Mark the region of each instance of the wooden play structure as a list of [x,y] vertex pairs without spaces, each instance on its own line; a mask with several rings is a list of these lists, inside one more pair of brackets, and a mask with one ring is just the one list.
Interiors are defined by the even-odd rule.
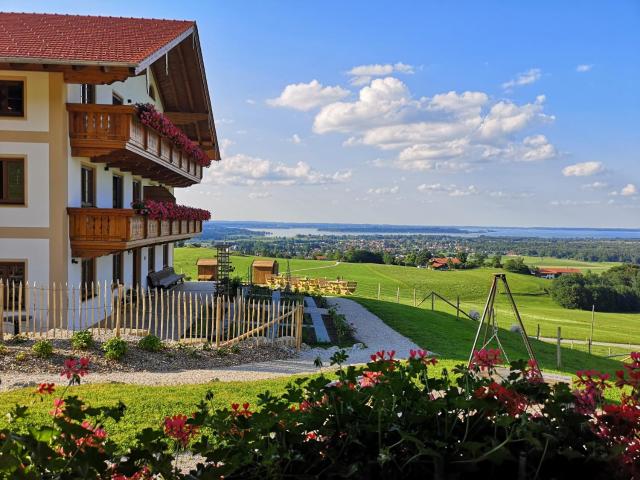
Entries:
[[253,284],[258,285],[268,285],[267,278],[277,274],[278,276],[279,270],[278,262],[274,260],[254,260],[251,265],[251,280]]
[[197,261],[198,278],[197,276],[198,281],[218,281],[218,263],[217,259],[206,258],[202,258]]
[[271,275],[266,278],[266,285],[273,289],[289,289],[295,292],[300,292],[316,294],[341,295],[349,295],[354,293],[357,287],[357,282],[353,282],[339,279],[335,280],[329,280],[325,278],[313,278],[278,275]]

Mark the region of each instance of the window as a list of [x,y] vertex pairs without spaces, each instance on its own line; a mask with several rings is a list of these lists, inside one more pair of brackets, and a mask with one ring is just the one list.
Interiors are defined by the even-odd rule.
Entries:
[[116,253],[112,255],[112,279],[114,284],[119,284],[123,283],[123,253]]
[[24,159],[0,159],[0,203],[5,204],[25,204],[25,168]]
[[142,200],[142,186],[141,181],[137,180],[133,180],[132,184],[133,188],[132,195],[132,201],[135,202],[141,202]]
[[151,85],[149,85],[148,92],[149,97],[154,100],[156,100],[156,95],[154,87]]
[[13,295],[14,290],[10,287],[13,283],[17,287],[20,283],[25,284],[26,278],[25,274],[26,270],[24,262],[0,262],[0,281],[3,282],[4,288],[4,307],[6,308],[14,305],[18,306],[18,292],[16,287],[14,299]]
[[148,273],[154,272],[155,270],[155,248],[155,246],[148,247],[147,257],[148,261]]
[[169,244],[167,243],[168,244],[163,244],[163,256],[162,260],[163,268],[165,268],[169,267]]
[[95,85],[91,84],[81,84],[81,104],[94,104],[96,101],[96,92]]
[[0,116],[15,117],[24,117],[24,81],[4,80],[0,80]]
[[84,296],[85,286],[86,290],[90,291],[90,286],[95,280],[95,259],[81,259],[81,286],[83,293],[83,298],[85,298]]
[[123,98],[119,95],[117,93],[113,92],[112,95],[112,104],[115,105],[123,105]]
[[81,207],[95,207],[95,192],[94,169],[92,168],[82,166],[81,169]]
[[113,208],[117,208],[119,209],[123,208],[123,177],[114,174],[113,179]]

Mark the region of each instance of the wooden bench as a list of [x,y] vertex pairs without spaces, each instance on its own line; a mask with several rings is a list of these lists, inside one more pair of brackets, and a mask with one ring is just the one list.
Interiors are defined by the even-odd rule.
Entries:
[[179,283],[184,283],[184,274],[176,274],[173,267],[168,267],[156,272],[152,272],[148,274],[148,282],[150,288],[161,288],[166,289],[170,288]]

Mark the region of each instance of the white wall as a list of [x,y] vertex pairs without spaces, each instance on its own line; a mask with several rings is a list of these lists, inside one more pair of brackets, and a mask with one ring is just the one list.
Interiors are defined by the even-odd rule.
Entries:
[[[159,111],[164,110],[159,98],[158,89],[155,80],[151,73],[150,80],[150,85],[152,85],[156,93],[156,100],[154,100],[148,95],[145,74],[135,77],[131,77],[122,82],[115,82],[109,85],[96,85],[96,104],[112,104],[113,92],[123,99],[123,104],[149,103],[154,104]],[[68,101],[72,103],[80,103],[81,99],[81,84],[68,84]]]
[[14,156],[14,155],[26,157],[26,177],[25,194],[26,206],[14,206],[4,205],[0,206],[0,226],[15,227],[49,227],[49,147],[47,143],[32,143],[0,142],[0,155]]
[[25,80],[25,86],[26,114],[25,118],[18,118],[8,119],[3,117],[0,121],[0,130],[37,131],[49,131],[49,74],[38,72],[24,72],[0,70],[0,78],[7,79]]
[[26,274],[28,283],[35,282],[39,284],[49,284],[49,239],[0,239],[0,261],[19,261],[26,260],[27,264],[27,270]]

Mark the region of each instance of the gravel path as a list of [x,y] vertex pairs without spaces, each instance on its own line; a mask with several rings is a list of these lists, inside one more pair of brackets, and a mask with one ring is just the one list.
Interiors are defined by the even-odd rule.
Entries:
[[[297,374],[318,372],[313,362],[319,357],[326,368],[333,369],[329,365],[329,358],[338,350],[337,346],[325,349],[319,348],[304,350],[294,358],[282,359],[211,369],[203,369],[162,372],[123,372],[93,373],[83,378],[83,383],[121,383],[145,385],[168,385],[205,383],[213,380],[226,381],[248,381],[272,378]],[[397,358],[406,358],[410,349],[418,349],[418,346],[389,327],[376,316],[354,301],[342,298],[328,299],[343,314],[355,329],[355,336],[361,343],[346,351],[349,355],[348,364],[365,363],[370,360],[370,355],[381,349],[397,351]],[[0,392],[16,388],[34,386],[41,382],[62,382],[61,376],[54,374],[40,374],[16,373],[1,374]]]

